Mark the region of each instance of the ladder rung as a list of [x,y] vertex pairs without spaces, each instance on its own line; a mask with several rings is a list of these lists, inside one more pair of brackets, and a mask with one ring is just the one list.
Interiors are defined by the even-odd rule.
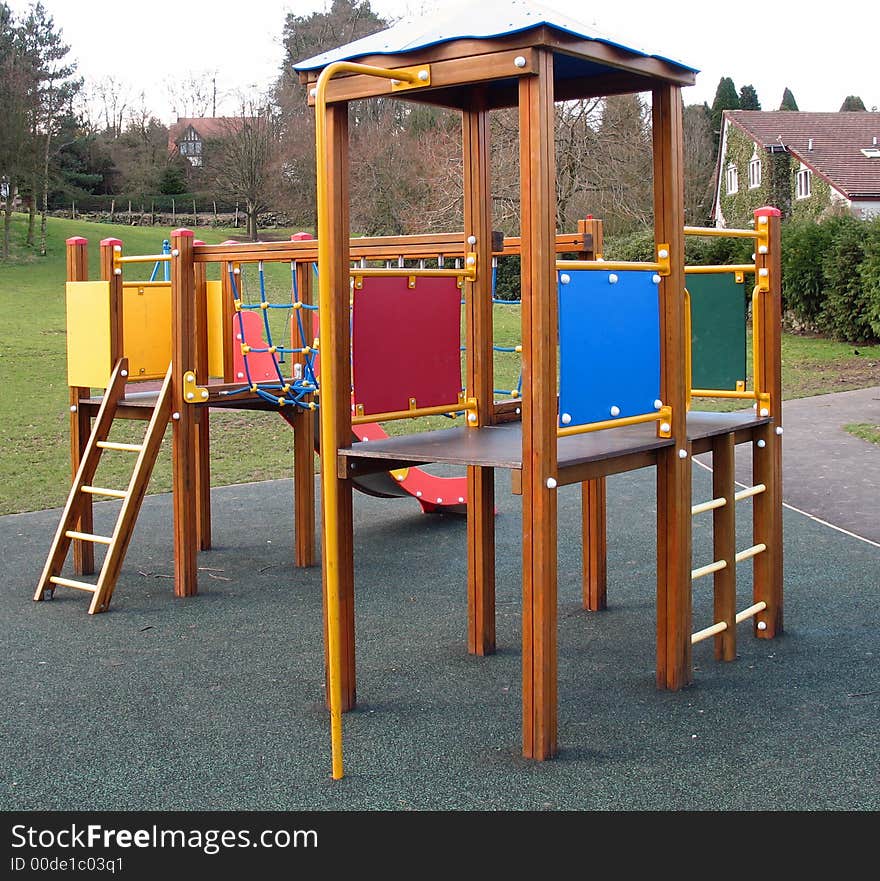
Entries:
[[721,570],[727,567],[727,560],[719,560],[692,570],[691,575],[692,581]]
[[97,588],[95,585],[58,576],[51,576],[48,581],[57,585],[76,589],[92,593],[96,592]]
[[745,499],[762,493],[766,491],[766,486],[763,484],[758,484],[746,488],[736,493],[734,497],[735,501],[740,501]]
[[77,540],[86,541],[108,545],[112,544],[112,538],[110,537],[76,531],[74,530],[69,530],[65,532],[66,537]]
[[132,452],[141,452],[143,448],[143,445],[108,441],[98,441],[97,446],[103,449]]
[[696,644],[726,630],[728,625],[724,620],[710,626],[692,634],[691,639],[691,644]]
[[755,556],[767,550],[765,543],[759,543],[736,553],[735,560],[738,563]]
[[81,486],[81,491],[87,493],[95,495],[100,495],[122,499],[126,498],[128,494],[127,491],[100,487],[87,485]]
[[766,609],[767,605],[765,601],[761,601],[744,609],[736,614],[735,619],[736,623],[738,624],[756,615],[760,612]]
[[720,497],[692,506],[691,510],[692,516],[725,506],[727,502],[726,498]]

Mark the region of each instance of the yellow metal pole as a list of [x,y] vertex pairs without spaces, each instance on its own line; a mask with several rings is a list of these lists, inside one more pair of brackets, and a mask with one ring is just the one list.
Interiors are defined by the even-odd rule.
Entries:
[[[416,73],[387,70],[349,62],[336,62],[325,68],[318,77],[315,94],[316,118],[316,174],[317,180],[319,315],[323,327],[332,309],[334,292],[330,288],[332,254],[329,249],[330,217],[326,160],[326,90],[328,82],[336,75],[345,72],[365,74],[416,84],[420,79]],[[324,564],[327,589],[328,671],[331,726],[332,778],[341,779],[343,775],[342,734],[342,690],[339,660],[341,619],[339,583],[339,566],[340,550],[336,530],[325,530]],[[339,445],[332,405],[335,390],[332,386],[332,371],[327,371],[322,377],[322,400],[328,404],[320,407],[320,429],[328,449],[337,449]],[[334,484],[336,470],[326,461],[321,470],[324,520],[332,521],[338,517]]]

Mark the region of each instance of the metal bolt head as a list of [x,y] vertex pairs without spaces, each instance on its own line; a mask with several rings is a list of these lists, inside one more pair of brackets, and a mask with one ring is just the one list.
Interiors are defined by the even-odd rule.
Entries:
[[520,69],[525,67],[527,63],[525,56],[516,56],[514,60],[514,66]]

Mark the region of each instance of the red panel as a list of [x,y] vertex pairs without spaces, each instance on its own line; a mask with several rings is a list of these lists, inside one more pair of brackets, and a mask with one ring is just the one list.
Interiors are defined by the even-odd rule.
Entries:
[[[247,355],[247,365],[251,382],[278,381],[278,374],[274,365],[272,353],[266,352],[258,353],[252,352]],[[264,338],[264,327],[262,315],[254,311],[243,310],[240,314],[244,324],[244,342],[251,347],[265,348],[269,345]],[[236,382],[248,383],[244,363],[244,357],[241,352],[241,335],[238,315],[235,315],[232,324],[234,333],[233,348],[234,374]]]
[[407,277],[364,277],[362,288],[355,289],[352,325],[352,340],[354,403],[363,405],[365,414],[408,410],[410,398],[415,398],[418,408],[456,403],[461,388],[461,293],[455,278],[416,278],[416,288],[409,288]]

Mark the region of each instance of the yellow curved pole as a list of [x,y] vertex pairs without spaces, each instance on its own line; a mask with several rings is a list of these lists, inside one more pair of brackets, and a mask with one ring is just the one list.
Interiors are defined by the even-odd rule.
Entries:
[[[355,73],[412,83],[418,83],[418,74],[402,71],[393,71],[345,61],[328,65],[320,74],[315,88],[316,124],[317,206],[319,314],[322,328],[329,326],[334,294],[330,284],[333,255],[329,250],[330,236],[329,183],[327,174],[326,95],[327,83],[340,73]],[[341,622],[339,583],[339,565],[340,551],[337,530],[325,529],[324,568],[327,594],[328,668],[331,727],[332,777],[339,780],[343,775],[342,734],[342,690],[339,658]],[[330,460],[325,458],[321,473],[324,521],[332,523],[338,516],[335,486],[336,475],[331,463],[339,446],[338,432],[332,404],[336,394],[332,369],[323,371],[320,416],[322,446],[334,453]]]

